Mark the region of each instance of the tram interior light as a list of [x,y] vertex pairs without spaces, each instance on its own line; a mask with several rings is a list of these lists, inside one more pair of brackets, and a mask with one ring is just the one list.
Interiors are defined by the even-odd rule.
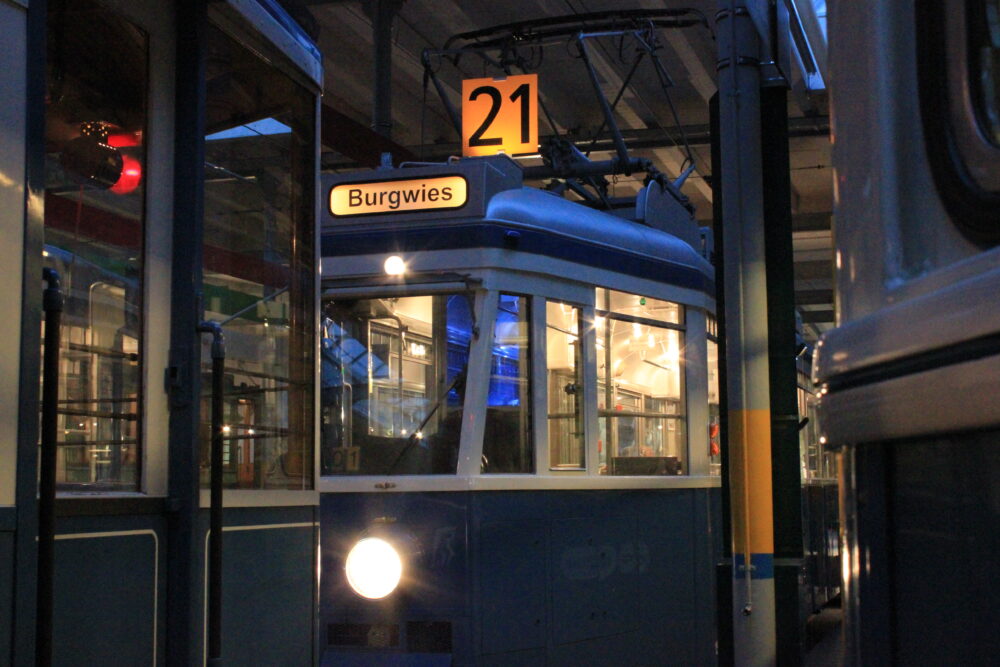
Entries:
[[393,592],[401,580],[403,569],[402,558],[392,544],[378,537],[364,537],[358,541],[348,554],[345,565],[345,570],[348,582],[353,590],[360,596],[370,599],[382,599]]

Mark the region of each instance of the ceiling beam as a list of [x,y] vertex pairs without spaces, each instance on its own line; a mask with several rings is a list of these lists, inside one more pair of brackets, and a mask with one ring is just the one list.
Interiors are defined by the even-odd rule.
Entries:
[[815,260],[811,261],[802,261],[794,263],[794,276],[796,280],[812,280],[823,279],[832,280],[834,274],[833,269],[832,261],[822,260]]
[[793,214],[792,219],[793,232],[805,232],[828,231],[831,229],[831,224],[832,214],[828,212],[818,212],[816,213],[799,213]]
[[808,290],[795,291],[795,305],[824,305],[833,303],[833,289],[812,289]]
[[[650,128],[628,129],[623,128],[621,134],[630,150],[667,148],[678,147],[683,145],[674,138],[680,136],[680,132],[671,132],[669,136],[667,131],[661,128]],[[803,117],[789,118],[789,138],[803,137],[824,136],[829,135],[829,118],[824,116],[808,118]],[[451,156],[460,154],[461,146],[457,143],[437,143],[421,146],[410,146],[411,152],[425,156],[426,161],[442,161]],[[829,214],[796,214],[793,218],[794,231],[817,231],[830,229]],[[683,132],[691,146],[710,144],[711,137],[708,125],[694,124],[683,126]],[[607,130],[599,136],[593,150],[599,152],[614,151],[613,138]],[[591,139],[587,137],[563,136],[583,148],[590,150]],[[539,144],[545,144],[551,135],[539,137]],[[350,164],[336,165],[330,164],[339,168],[350,168]],[[803,226],[794,223],[794,219],[803,219]],[[813,216],[825,216],[822,220]]]
[[416,155],[406,148],[375,132],[370,128],[323,103],[321,111],[321,141],[324,146],[339,153],[352,161],[354,167],[375,167],[379,165],[382,153],[391,153],[395,164],[405,161],[413,161],[417,159]]
[[803,322],[807,324],[826,323],[833,323],[835,320],[834,311],[832,310],[799,311]]

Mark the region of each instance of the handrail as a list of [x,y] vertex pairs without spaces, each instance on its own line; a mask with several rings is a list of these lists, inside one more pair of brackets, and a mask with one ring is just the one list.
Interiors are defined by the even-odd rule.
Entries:
[[63,301],[59,274],[52,268],[43,268],[43,278],[47,284],[43,297],[43,309],[45,319],[39,472],[37,592],[36,629],[36,666],[47,667],[52,664],[52,655],[54,592],[54,548],[58,413],[60,332]]
[[197,328],[198,333],[211,333],[213,338],[211,350],[212,364],[210,513],[209,551],[208,556],[208,666],[221,666],[222,576],[223,498],[223,425],[225,358],[225,340],[221,323],[213,321],[204,321]]

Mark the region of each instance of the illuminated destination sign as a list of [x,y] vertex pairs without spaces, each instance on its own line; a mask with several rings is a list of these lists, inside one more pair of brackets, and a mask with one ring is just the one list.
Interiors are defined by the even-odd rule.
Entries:
[[407,180],[394,180],[339,184],[330,189],[329,208],[332,215],[338,217],[459,208],[466,204],[468,197],[467,181],[463,176],[453,175]]

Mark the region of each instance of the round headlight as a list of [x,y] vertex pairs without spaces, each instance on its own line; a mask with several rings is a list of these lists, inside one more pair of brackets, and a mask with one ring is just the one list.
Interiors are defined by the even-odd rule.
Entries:
[[347,580],[356,593],[363,597],[371,599],[381,599],[393,592],[401,579],[402,571],[402,560],[394,547],[383,539],[368,537],[358,541],[348,554],[345,566]]
[[392,276],[402,276],[406,271],[406,263],[399,255],[392,255],[385,259],[383,268],[386,274]]

